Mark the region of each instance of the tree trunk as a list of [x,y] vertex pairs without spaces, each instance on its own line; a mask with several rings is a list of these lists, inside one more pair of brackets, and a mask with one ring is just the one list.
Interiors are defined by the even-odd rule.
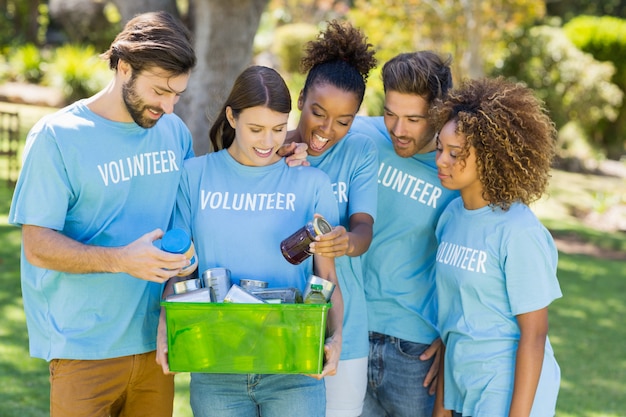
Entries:
[[191,75],[187,89],[176,106],[176,112],[185,122],[192,133],[196,155],[203,155],[211,150],[208,134],[210,126],[223,104],[237,75],[251,63],[254,38],[264,9],[269,0],[191,0],[193,10],[194,46],[199,61]]
[[480,19],[481,19],[480,0],[467,0],[462,2],[466,21],[466,34],[468,43],[464,56],[464,64],[467,76],[473,79],[484,76],[483,63],[480,51],[482,42],[482,36],[481,32],[482,28]]
[[103,17],[104,3],[93,0],[49,0],[48,5],[50,18],[62,27],[69,43],[80,43],[87,39],[90,32],[106,30],[109,24]]
[[165,10],[175,16],[179,17],[179,13],[177,7],[176,0],[112,0],[112,2],[116,7],[121,15],[123,24],[124,24],[138,14],[153,11]]

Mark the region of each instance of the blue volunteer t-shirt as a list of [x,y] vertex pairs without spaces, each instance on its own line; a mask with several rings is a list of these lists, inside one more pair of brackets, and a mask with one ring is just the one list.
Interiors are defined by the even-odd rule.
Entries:
[[[114,122],[96,115],[80,101],[40,120],[31,130],[27,140],[23,167],[14,194],[9,216],[10,223],[17,225],[34,225],[55,230],[83,244],[110,247],[124,246],[156,228],[167,229],[173,208],[184,160],[193,154],[191,136],[183,122],[175,115],[164,115],[153,128],[145,129],[133,123]],[[156,349],[156,332],[160,308],[161,285],[138,279],[126,274],[71,274],[39,268],[30,264],[22,252],[21,262],[22,290],[32,356],[48,360],[57,358],[80,359],[103,359],[147,352]]]
[[[349,133],[325,153],[318,156],[308,156],[308,160],[313,166],[321,169],[329,175],[339,208],[340,224],[350,231],[350,216],[357,213],[364,213],[376,218],[377,196],[377,184],[376,177],[378,165],[377,150],[373,142],[367,136],[356,133]],[[343,340],[341,358],[345,360],[366,357],[369,351],[367,320],[367,313],[360,257],[343,256],[335,259],[336,267],[344,302]]]
[[400,338],[417,343],[429,344],[439,336],[436,327],[437,312],[435,294],[434,262],[436,250],[435,226],[443,209],[458,193],[443,188],[438,178],[434,152],[403,158],[396,154],[382,117],[357,117],[352,126],[351,131],[362,133],[373,139],[377,147],[379,155],[378,182],[378,205],[373,240],[369,249],[363,256],[363,265],[365,292],[367,303],[369,330]]
[[[499,417],[508,415],[512,395],[517,347],[520,336],[520,330],[515,316],[544,308],[562,295],[556,275],[558,253],[552,237],[527,206],[520,203],[513,204],[508,211],[486,207],[475,210],[465,210],[462,199],[458,198],[451,203],[441,217],[436,231],[439,244],[436,267],[436,278],[439,306],[439,325],[446,348],[445,363],[445,408],[455,410],[469,416]],[[533,417],[553,416],[560,382],[560,371],[547,338],[541,375],[531,413]]]
[[282,160],[268,166],[260,167],[245,166],[235,161],[226,149],[186,161],[178,195],[173,225],[184,229],[190,233],[194,242],[198,258],[200,274],[208,268],[223,267],[230,269],[233,284],[238,284],[240,279],[251,279],[267,281],[270,288],[296,287],[302,292],[312,271],[312,256],[298,265],[292,265],[283,257],[280,247],[282,241],[314,218],[314,214],[322,214],[331,225],[336,225],[338,221],[337,204],[327,175],[320,170],[310,167],[299,167],[291,168]]

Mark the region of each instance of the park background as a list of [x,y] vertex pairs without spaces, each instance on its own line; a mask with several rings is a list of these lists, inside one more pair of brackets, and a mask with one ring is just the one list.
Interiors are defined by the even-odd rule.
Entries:
[[[19,137],[21,150],[27,132],[39,118],[76,99],[90,95],[102,88],[113,75],[98,58],[127,19],[136,13],[151,10],[167,10],[180,16],[192,30],[199,60],[188,89],[175,110],[191,128],[197,155],[209,151],[208,127],[239,71],[252,63],[275,67],[286,78],[295,100],[305,78],[297,69],[304,43],[317,35],[329,19],[349,20],[362,29],[376,49],[379,66],[371,72],[362,114],[381,115],[383,94],[379,71],[383,63],[399,52],[429,48],[452,56],[455,80],[499,75],[528,84],[546,104],[559,131],[559,150],[548,195],[532,207],[556,239],[559,250],[559,278],[564,296],[550,306],[550,337],[563,374],[556,417],[626,417],[626,329],[623,318],[626,314],[626,133],[626,0],[350,0],[187,0],[0,0],[4,13],[0,19],[0,111],[18,113],[20,120]],[[9,172],[6,159],[0,159],[0,374],[0,417],[48,416],[48,373],[46,361],[30,358],[19,280],[20,230],[6,223],[16,172]],[[187,373],[176,376],[175,417],[189,417]]]

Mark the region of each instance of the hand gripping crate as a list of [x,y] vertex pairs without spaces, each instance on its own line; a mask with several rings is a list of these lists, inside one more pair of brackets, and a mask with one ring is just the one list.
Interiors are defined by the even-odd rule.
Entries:
[[323,367],[323,352],[327,314],[331,304],[259,304],[163,302],[167,318],[168,355],[170,371],[177,372],[284,374],[320,374]]

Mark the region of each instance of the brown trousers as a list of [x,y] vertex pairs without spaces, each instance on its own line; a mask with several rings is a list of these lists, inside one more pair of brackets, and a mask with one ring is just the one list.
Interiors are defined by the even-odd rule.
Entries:
[[171,417],[173,412],[174,386],[174,375],[164,375],[161,366],[156,363],[154,351],[148,353],[103,360],[77,360],[55,359],[50,362],[50,417]]

